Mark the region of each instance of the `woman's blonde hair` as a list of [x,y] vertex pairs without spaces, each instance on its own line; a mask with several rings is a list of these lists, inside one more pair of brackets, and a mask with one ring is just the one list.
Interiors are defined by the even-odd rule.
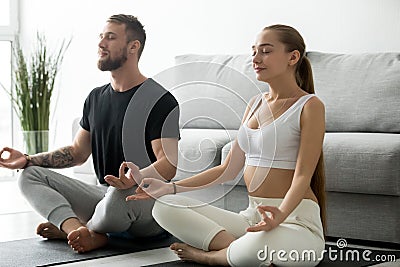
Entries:
[[[287,53],[298,49],[300,54],[300,58],[296,65],[295,76],[297,84],[305,91],[311,94],[315,93],[314,88],[313,76],[310,62],[306,56],[305,45],[303,38],[297,30],[289,26],[277,24],[278,25],[272,25],[264,28],[264,30],[271,30],[277,33],[279,41],[285,45]],[[319,202],[321,219],[324,229],[326,229],[326,204],[325,181],[324,161],[323,157],[323,153],[321,150],[321,154],[311,180],[311,184],[310,185]]]

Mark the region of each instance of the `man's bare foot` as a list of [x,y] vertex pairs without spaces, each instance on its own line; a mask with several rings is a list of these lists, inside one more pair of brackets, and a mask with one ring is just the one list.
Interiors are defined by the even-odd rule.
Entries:
[[174,251],[181,260],[188,261],[192,261],[203,264],[210,265],[210,263],[208,255],[207,255],[209,252],[204,251],[191,246],[184,243],[174,243],[170,245],[170,249]]
[[51,223],[49,222],[45,222],[47,223],[43,223],[39,224],[36,230],[36,233],[42,237],[44,238],[51,239],[67,239],[67,234]]
[[76,230],[70,232],[67,237],[68,241],[68,243],[71,247],[74,250],[80,253],[88,252],[89,251],[102,247],[106,245],[108,240],[108,237],[104,234],[97,233],[86,228],[87,227],[81,226],[83,227],[80,227]]

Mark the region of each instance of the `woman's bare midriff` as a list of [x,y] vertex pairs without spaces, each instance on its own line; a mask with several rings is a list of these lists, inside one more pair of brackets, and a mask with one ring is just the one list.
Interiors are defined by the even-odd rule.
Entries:
[[[244,179],[250,196],[268,198],[284,198],[291,185],[294,173],[294,170],[282,169],[270,168],[251,166],[246,166],[244,173]],[[318,203],[318,201],[315,195],[311,189],[311,187],[309,187],[303,199],[310,199]]]

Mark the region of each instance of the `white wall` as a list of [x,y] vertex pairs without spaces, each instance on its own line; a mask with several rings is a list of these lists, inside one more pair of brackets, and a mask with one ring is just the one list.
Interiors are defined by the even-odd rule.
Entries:
[[69,144],[71,136],[70,127],[73,118],[80,116],[84,100],[91,89],[108,81],[108,73],[102,73],[96,68],[98,35],[101,31],[107,18],[112,14],[123,13],[137,15],[147,30],[147,43],[140,63],[143,72],[150,77],[171,66],[175,55],[186,53],[212,54],[217,53],[249,53],[256,34],[265,26],[276,23],[288,24],[293,26],[301,32],[310,50],[345,53],[372,52],[400,52],[400,1],[396,0],[274,0],[112,0],[70,0],[66,1],[44,0],[20,0],[21,10],[21,20],[20,25],[22,41],[26,46],[30,45],[37,30],[44,32],[51,43],[64,38],[72,37],[73,41],[67,53],[58,85],[59,99],[54,119],[57,124],[56,146]]

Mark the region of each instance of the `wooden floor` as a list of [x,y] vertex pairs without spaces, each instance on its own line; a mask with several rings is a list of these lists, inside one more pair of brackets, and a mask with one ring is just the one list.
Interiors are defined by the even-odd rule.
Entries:
[[[0,187],[2,192],[0,195],[0,242],[25,239],[29,238],[36,237],[35,231],[36,227],[39,223],[44,221],[44,219],[34,212],[31,207],[23,198],[20,193],[15,180],[2,181],[0,177]],[[139,266],[153,264],[170,261],[177,260],[177,256],[167,248],[157,249],[111,257],[74,263],[62,265],[58,266],[116,266],[120,267],[125,266]],[[394,263],[385,263],[374,266],[391,267],[400,266],[400,262],[398,261]]]

